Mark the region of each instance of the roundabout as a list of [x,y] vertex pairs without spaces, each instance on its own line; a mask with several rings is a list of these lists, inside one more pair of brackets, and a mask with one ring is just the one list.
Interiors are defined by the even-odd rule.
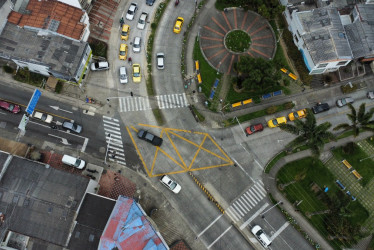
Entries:
[[255,58],[260,57],[269,60],[273,59],[276,51],[276,42],[275,35],[271,26],[265,18],[252,11],[246,11],[236,8],[231,8],[221,12],[214,10],[210,10],[210,12],[203,20],[199,30],[199,42],[201,50],[208,63],[219,72],[223,72],[234,75],[233,65],[239,60],[240,56],[248,55]]

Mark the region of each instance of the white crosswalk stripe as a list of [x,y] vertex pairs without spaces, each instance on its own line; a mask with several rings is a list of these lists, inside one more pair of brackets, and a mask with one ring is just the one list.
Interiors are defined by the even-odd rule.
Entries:
[[[119,97],[119,112],[144,111],[151,109],[150,103],[150,99],[147,97],[133,97]],[[180,94],[175,94],[161,95],[155,96],[155,98],[158,108],[162,109],[181,108],[189,106],[185,92]]]
[[234,201],[226,210],[226,212],[230,217],[231,218],[237,222],[238,221],[246,215],[253,208],[266,196],[266,192],[261,181],[256,181],[253,185]]
[[[107,144],[106,147],[108,147],[108,151],[107,160],[111,162],[115,162],[122,165],[126,165],[125,152],[124,154],[123,143],[121,133],[121,129],[120,127],[119,120],[111,117],[103,116],[103,122],[105,134],[105,139]],[[125,101],[120,99],[120,111],[123,112],[122,110],[127,110],[128,106],[122,106],[122,104],[126,102]]]

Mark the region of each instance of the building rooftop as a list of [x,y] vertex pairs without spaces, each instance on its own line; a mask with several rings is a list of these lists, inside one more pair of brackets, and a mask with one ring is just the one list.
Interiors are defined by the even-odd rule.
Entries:
[[[0,182],[0,210],[5,216],[5,221],[0,229],[1,237],[4,237],[6,229],[12,231],[58,245],[66,246],[78,206],[82,199],[88,185],[89,179],[79,175],[76,175],[49,167],[48,169],[44,164],[13,156],[3,177]],[[0,152],[0,159],[9,154]]]
[[337,9],[328,7],[311,10],[313,11],[299,12],[297,14],[305,32],[302,36],[306,46],[314,62],[317,63],[323,61],[342,59],[350,59],[352,56],[349,44],[342,24]]
[[78,250],[82,249],[89,250],[94,250],[98,249],[100,238],[109,219],[116,202],[115,200],[94,194],[86,193],[85,197],[79,210],[79,213],[76,220],[76,224],[69,243],[68,249],[73,250]]
[[139,249],[157,249],[159,250],[168,249],[167,245],[158,231],[154,228],[143,210],[133,199],[122,196],[119,196],[108,222],[107,223],[103,234],[100,240],[99,248],[100,250],[109,249],[107,250],[116,249],[131,249],[135,250]]
[[358,14],[358,19],[354,23],[350,24],[344,26],[347,34],[348,39],[354,58],[367,57],[374,57],[374,4],[357,4],[354,11]]
[[0,37],[0,57],[4,57],[8,59],[16,59],[24,61],[28,61],[37,64],[46,65],[50,67],[52,71],[71,76],[74,76],[79,68],[82,55],[88,45],[86,42],[81,42],[58,36],[49,36],[41,31],[35,32],[17,27],[16,25],[8,22],[5,27]]
[[37,28],[49,30],[74,39],[80,40],[83,34],[85,28],[84,24],[80,22],[84,13],[81,9],[62,2],[51,0],[30,0],[26,8],[28,14],[23,14],[13,11],[8,15],[8,21],[21,27],[27,26]]

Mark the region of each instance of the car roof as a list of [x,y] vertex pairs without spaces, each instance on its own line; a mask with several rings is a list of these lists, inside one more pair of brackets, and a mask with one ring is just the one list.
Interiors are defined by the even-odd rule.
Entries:
[[141,38],[139,37],[135,37],[134,39],[134,43],[140,43]]
[[127,67],[124,66],[120,67],[120,74],[126,74],[126,68]]

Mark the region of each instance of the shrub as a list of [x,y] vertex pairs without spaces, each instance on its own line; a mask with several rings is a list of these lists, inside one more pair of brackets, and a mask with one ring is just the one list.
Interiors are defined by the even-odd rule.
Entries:
[[341,89],[344,94],[355,92],[357,89],[357,84],[352,84],[352,86],[351,88],[349,84],[348,84],[346,85],[341,86]]
[[348,142],[347,144],[342,147],[343,154],[344,153],[346,154],[349,155],[353,154],[355,150],[354,143],[352,142]]
[[292,102],[287,102],[283,104],[283,106],[285,110],[290,109],[292,109],[294,107],[294,103]]
[[106,58],[107,56],[107,47],[108,47],[106,43],[102,41],[96,40],[92,40],[89,44],[92,50],[92,54],[98,56]]
[[290,80],[288,79],[283,79],[284,86],[289,86],[290,84]]
[[61,93],[63,86],[63,82],[59,81],[58,82],[56,85],[55,92],[57,93]]
[[271,106],[267,108],[266,109],[266,113],[268,114],[272,114],[276,113],[278,108],[275,106]]
[[152,24],[151,22],[151,29],[154,30],[157,28],[157,24],[153,22]]
[[14,71],[15,70],[11,67],[7,65],[4,65],[3,68],[6,73],[13,73]]

